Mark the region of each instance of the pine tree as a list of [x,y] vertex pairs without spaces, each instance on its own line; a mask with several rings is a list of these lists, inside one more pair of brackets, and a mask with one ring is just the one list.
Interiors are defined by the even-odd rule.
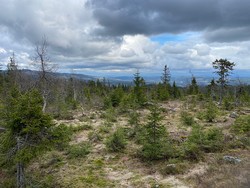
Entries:
[[161,123],[162,117],[160,113],[160,109],[155,105],[150,109],[150,114],[148,117],[148,122],[143,128],[143,135],[142,152],[142,156],[147,159],[151,160],[155,160],[160,159],[166,157],[168,150],[169,152],[169,147],[167,137],[167,132],[165,128]]

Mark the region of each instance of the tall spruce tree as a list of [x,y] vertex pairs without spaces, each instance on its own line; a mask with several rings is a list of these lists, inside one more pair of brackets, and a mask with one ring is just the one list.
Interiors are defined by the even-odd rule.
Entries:
[[165,65],[163,71],[163,73],[161,79],[162,83],[165,85],[169,84],[171,76],[169,68],[167,65]]

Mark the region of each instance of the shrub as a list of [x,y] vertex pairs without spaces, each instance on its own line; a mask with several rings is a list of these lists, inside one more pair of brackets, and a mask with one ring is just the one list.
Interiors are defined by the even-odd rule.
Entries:
[[185,111],[184,111],[182,112],[181,113],[181,120],[184,125],[189,126],[193,125],[195,122],[193,116],[191,116],[191,114]]
[[110,126],[112,125],[106,122],[102,125],[100,127],[99,125],[98,132],[99,133],[100,133],[104,134],[109,133],[112,126]]
[[91,149],[90,144],[85,142],[84,142],[74,145],[69,146],[68,150],[68,154],[67,152],[69,158],[80,158],[84,157],[90,153]]
[[224,137],[222,132],[220,129],[216,128],[212,128],[207,130],[203,130],[201,126],[195,125],[197,126],[194,126],[191,133],[188,138],[188,140],[184,143],[183,148],[184,146],[184,158],[190,159],[193,160],[198,160],[203,157],[202,156],[204,152],[214,152],[222,150],[223,146],[223,141]]
[[209,122],[214,122],[212,121],[216,118],[218,110],[215,104],[214,104],[211,100],[207,106],[205,114],[205,119]]
[[214,152],[219,151],[223,148],[223,144],[224,136],[221,130],[217,128],[212,128],[206,131],[205,132],[205,137],[203,146],[203,150],[206,152]]
[[93,131],[91,131],[90,133],[89,131],[88,138],[91,142],[97,142],[102,140],[103,139],[101,135],[97,132]]
[[189,141],[189,142],[184,143],[184,156],[183,156],[184,158],[189,160],[196,161],[200,160],[203,156],[203,151],[200,149],[199,144],[195,143]]
[[250,132],[250,115],[246,115],[248,116],[241,116],[238,118],[236,120],[232,128],[233,132],[237,133],[238,134],[248,134],[249,136]]
[[125,148],[126,144],[125,135],[124,130],[120,128],[118,128],[111,136],[111,137],[107,139],[105,144],[106,144],[107,149],[110,151],[117,152],[121,151]]
[[228,97],[227,97],[223,99],[223,108],[226,110],[232,110],[234,108],[233,104]]
[[161,169],[160,172],[164,175],[170,175],[183,174],[187,168],[187,165],[184,163],[172,163],[174,164],[170,163],[172,164],[164,164]]

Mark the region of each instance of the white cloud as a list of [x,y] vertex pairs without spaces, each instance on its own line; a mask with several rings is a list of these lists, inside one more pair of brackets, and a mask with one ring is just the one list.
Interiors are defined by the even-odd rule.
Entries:
[[[161,72],[165,63],[172,69],[184,68],[188,69],[211,68],[211,64],[215,59],[226,58],[237,63],[237,68],[246,69],[250,69],[250,58],[249,54],[250,48],[250,42],[246,40],[248,33],[244,33],[244,37],[237,41],[238,37],[237,35],[234,40],[229,40],[227,36],[234,36],[234,33],[245,31],[246,27],[226,29],[221,28],[214,31],[206,29],[202,20],[200,20],[201,29],[194,33],[189,29],[194,22],[193,18],[197,17],[196,12],[192,12],[195,16],[190,16],[187,20],[183,19],[183,29],[177,23],[163,26],[164,22],[155,23],[155,28],[148,24],[147,18],[140,20],[142,24],[134,23],[126,17],[123,17],[124,20],[114,19],[121,22],[112,23],[110,19],[104,18],[104,19],[94,16],[102,7],[95,7],[94,11],[90,4],[86,5],[87,0],[67,0],[63,1],[57,0],[30,1],[24,0],[12,0],[7,2],[0,0],[1,7],[0,16],[0,63],[5,64],[9,61],[12,51],[14,51],[20,67],[25,68],[30,67],[34,53],[34,47],[42,38],[45,34],[47,38],[49,46],[48,53],[52,62],[58,63],[59,70],[68,72],[72,69],[80,71],[91,71],[113,73],[124,72],[130,73],[138,69],[146,72],[157,71]],[[164,31],[164,27],[167,32],[171,28],[179,32],[171,34],[184,39],[180,41],[162,42],[151,41],[153,33],[159,30]],[[107,25],[118,24],[112,28],[117,29],[125,27],[121,23],[136,27],[134,28],[125,28],[129,32],[124,35],[101,35],[97,31],[105,26],[105,30],[108,31]],[[227,31],[231,31],[225,35],[226,40],[212,43],[208,41],[222,35]],[[159,17],[162,13],[157,11],[150,18],[151,21]],[[144,4],[145,9],[151,10],[151,6]],[[125,3],[128,8],[132,8],[133,4],[129,5]],[[135,30],[139,30],[141,34],[135,34]],[[109,1],[113,7],[115,1]],[[179,15],[175,15],[179,18],[186,18]],[[159,5],[166,3],[158,1]],[[203,18],[209,24],[211,22]],[[177,2],[176,8],[180,7]],[[149,1],[155,5],[154,1]],[[204,12],[199,12],[202,16]],[[123,30],[117,32],[123,33]],[[119,1],[118,5],[123,1]],[[134,21],[138,20],[134,17]],[[170,24],[174,20],[170,20]]]
[[6,54],[7,52],[5,49],[0,47],[0,54],[3,53],[1,54]]

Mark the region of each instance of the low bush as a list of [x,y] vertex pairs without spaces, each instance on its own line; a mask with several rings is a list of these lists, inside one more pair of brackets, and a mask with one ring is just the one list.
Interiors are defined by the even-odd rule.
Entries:
[[211,101],[210,101],[206,107],[205,118],[208,122],[214,122],[212,121],[216,118],[218,110],[215,104]]
[[238,118],[236,120],[233,126],[232,127],[232,131],[236,133],[237,134],[245,134],[250,135],[250,115],[245,115],[247,116],[241,116]]
[[187,164],[185,163],[171,163],[169,164],[164,164],[161,168],[160,170],[161,174],[166,175],[170,175],[183,174],[187,168]]
[[192,131],[187,140],[184,144],[183,146],[184,154],[184,158],[191,160],[197,160],[201,159],[204,152],[206,153],[213,152],[221,151],[223,147],[224,143],[224,136],[221,130],[217,128],[211,128],[207,130],[202,129],[202,127],[198,125],[197,125],[193,127]]
[[91,149],[90,144],[86,142],[84,142],[74,145],[72,145],[68,147],[67,154],[69,158],[80,158],[84,157],[90,153]]
[[126,145],[125,134],[123,129],[119,128],[106,140],[105,144],[106,146],[106,147],[109,151],[116,152],[122,151],[125,147]]
[[185,111],[181,112],[181,121],[184,125],[188,126],[192,126],[195,122],[193,116],[189,113]]
[[91,142],[97,142],[102,140],[103,139],[101,135],[97,132],[95,131],[91,131],[90,133],[89,131],[88,138]]

